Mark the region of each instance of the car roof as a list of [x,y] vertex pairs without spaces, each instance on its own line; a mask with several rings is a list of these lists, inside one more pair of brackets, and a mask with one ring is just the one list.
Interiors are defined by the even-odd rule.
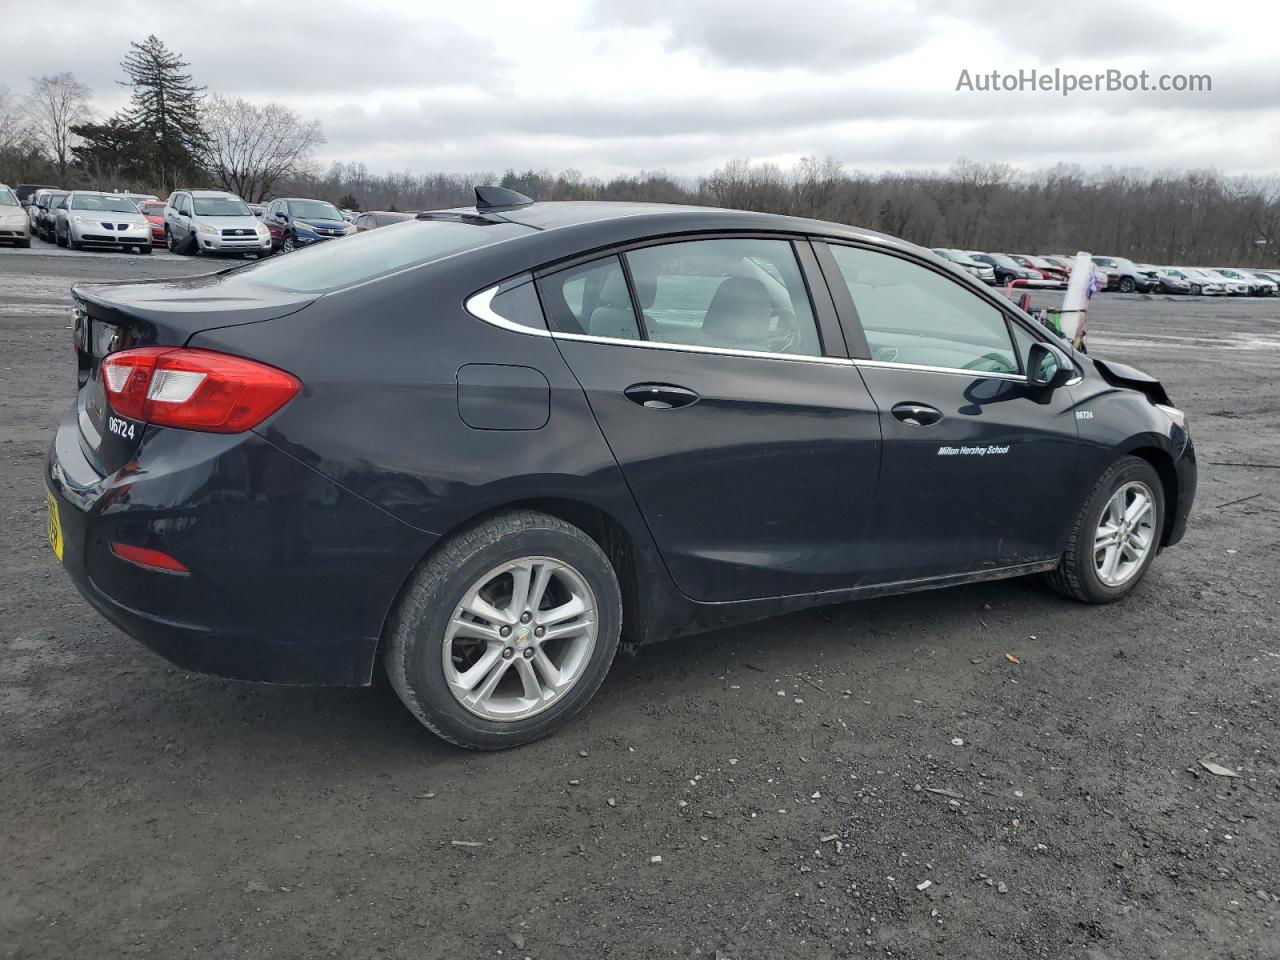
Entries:
[[521,206],[477,208],[473,206],[430,211],[417,215],[424,219],[454,215],[488,219],[497,218],[527,226],[538,232],[605,233],[610,225],[616,225],[619,233],[635,236],[710,230],[783,232],[826,236],[831,238],[867,241],[914,253],[936,256],[927,248],[864,228],[820,220],[767,213],[703,206],[655,203],[601,201],[541,201]]
[[227,191],[207,190],[185,190],[176,192],[185,192],[190,194],[193,198],[197,197],[202,198],[226,198],[226,197],[239,199],[238,195]]

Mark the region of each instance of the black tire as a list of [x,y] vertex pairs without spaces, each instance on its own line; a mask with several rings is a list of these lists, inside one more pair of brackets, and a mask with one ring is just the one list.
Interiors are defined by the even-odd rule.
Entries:
[[73,251],[79,251],[83,249],[83,245],[73,239],[72,235],[68,232],[66,245]]
[[67,244],[65,238],[60,234],[55,234],[55,241],[57,246],[61,247],[65,247]]
[[[405,706],[433,733],[454,745],[477,750],[495,750],[517,746],[544,737],[575,715],[590,700],[603,681],[617,650],[623,612],[619,582],[606,554],[585,532],[558,518],[533,511],[517,511],[494,516],[449,538],[416,570],[388,622],[383,662],[392,685]],[[570,564],[586,581],[596,598],[596,643],[578,681],[551,706],[526,719],[507,722],[490,720],[471,713],[460,704],[446,683],[442,648],[446,628],[463,593],[490,569],[506,561],[526,556],[548,557]]]
[[279,252],[283,254],[287,254],[296,251],[293,235],[286,233],[282,239]]
[[[1058,592],[1083,602],[1095,604],[1111,603],[1122,599],[1143,579],[1159,549],[1165,515],[1164,491],[1159,476],[1150,463],[1136,456],[1125,456],[1108,468],[1097,481],[1074,523],[1058,568],[1046,575],[1050,586]],[[1119,586],[1110,586],[1102,582],[1097,573],[1093,549],[1094,535],[1108,501],[1121,486],[1132,481],[1140,481],[1151,490],[1155,511],[1153,523],[1157,539],[1136,572]]]
[[152,251],[152,247],[149,244],[144,246],[140,246],[135,248],[137,252],[142,255],[150,255]]
[[16,246],[19,248],[31,248],[31,240],[28,236],[28,238],[16,241]]
[[1135,291],[1136,287],[1135,280],[1131,277],[1121,277],[1118,290],[1123,293],[1131,293]]
[[1192,284],[1189,291],[1191,295],[1197,296],[1201,294],[1201,286],[1198,284]]

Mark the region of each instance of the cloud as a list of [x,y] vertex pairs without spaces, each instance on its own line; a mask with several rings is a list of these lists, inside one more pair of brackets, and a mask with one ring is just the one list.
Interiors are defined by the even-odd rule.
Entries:
[[410,10],[376,9],[357,0],[326,0],[304,4],[293,0],[217,0],[216,15],[195,21],[187,5],[160,5],[144,0],[113,0],[110,15],[59,17],[51,35],[6,45],[5,71],[20,89],[27,77],[68,70],[90,85],[106,105],[120,99],[121,62],[130,50],[130,44],[153,32],[187,62],[195,81],[221,93],[277,98],[291,94],[351,93],[430,86],[491,85],[505,76],[506,67],[489,42],[447,19]]
[[667,50],[688,50],[717,65],[745,69],[799,68],[808,70],[851,69],[891,58],[918,48],[925,40],[911,3],[887,3],[870,0],[822,0],[789,6],[770,0],[684,0],[675,4],[658,0],[594,0],[587,17],[588,25],[598,28],[650,28],[664,32]]

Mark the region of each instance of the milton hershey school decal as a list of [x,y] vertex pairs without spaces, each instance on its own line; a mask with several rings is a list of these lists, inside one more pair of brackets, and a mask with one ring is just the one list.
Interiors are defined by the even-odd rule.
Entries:
[[990,445],[986,446],[940,446],[937,452],[938,456],[970,456],[1003,455],[1009,453],[1010,445]]

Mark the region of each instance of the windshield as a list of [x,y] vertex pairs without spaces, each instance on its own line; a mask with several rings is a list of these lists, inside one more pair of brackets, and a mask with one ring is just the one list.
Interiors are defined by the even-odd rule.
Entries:
[[288,202],[288,210],[293,217],[307,221],[320,220],[339,221],[343,219],[338,209],[328,202],[310,200],[292,200]]
[[70,203],[71,209],[93,211],[127,213],[138,214],[137,207],[126,197],[89,194],[76,194]]
[[461,252],[531,233],[531,228],[508,222],[479,224],[450,221],[411,221],[352,235],[316,246],[289,256],[260,260],[234,271],[225,282],[242,280],[293,292],[321,293],[363,282],[407,267],[420,265]]
[[245,217],[253,215],[248,207],[241,199],[232,197],[202,198],[196,197],[194,201],[194,211],[197,216],[221,217],[240,216]]
[[145,215],[156,216],[162,216],[166,205],[162,202],[154,201],[152,202],[146,202],[141,205],[141,210]]
[[1022,269],[1022,265],[1018,263],[1005,254],[989,254],[998,264],[1007,268]]
[[11,190],[5,188],[0,190],[0,206],[19,206],[16,196]]

